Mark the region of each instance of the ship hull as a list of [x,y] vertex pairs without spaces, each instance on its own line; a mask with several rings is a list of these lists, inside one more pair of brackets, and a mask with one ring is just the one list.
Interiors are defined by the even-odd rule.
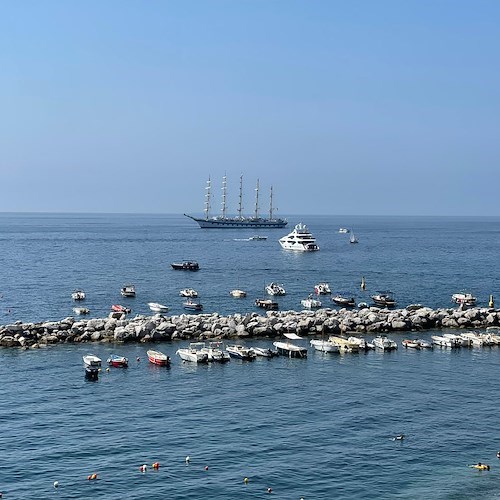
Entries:
[[201,228],[218,228],[216,229],[225,228],[231,229],[240,228],[283,228],[287,226],[287,221],[283,219],[260,219],[262,218],[254,219],[249,218],[247,219],[235,219],[229,218],[221,219],[223,218],[205,219],[197,218],[184,214],[186,216],[198,223]]

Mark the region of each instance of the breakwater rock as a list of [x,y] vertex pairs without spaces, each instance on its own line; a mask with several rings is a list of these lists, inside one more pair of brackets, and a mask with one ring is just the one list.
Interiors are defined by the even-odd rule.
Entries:
[[322,309],[315,311],[268,311],[263,315],[253,313],[222,316],[216,313],[209,314],[166,316],[160,314],[127,318],[123,314],[111,313],[109,317],[101,319],[78,320],[72,317],[57,321],[34,323],[24,323],[20,321],[0,327],[0,347],[37,347],[48,344],[94,342],[145,342],[171,340],[195,340],[216,339],[275,338],[286,332],[292,332],[303,335],[356,333],[361,334],[373,334],[393,332],[418,331],[443,328],[483,328],[500,325],[500,310],[484,308],[474,308],[463,310],[451,309],[432,309],[424,307],[409,306],[408,308],[391,310],[374,307],[359,310],[335,309]]

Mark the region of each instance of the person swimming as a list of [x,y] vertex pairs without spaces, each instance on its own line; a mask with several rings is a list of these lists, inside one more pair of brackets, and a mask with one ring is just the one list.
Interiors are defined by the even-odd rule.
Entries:
[[479,470],[490,470],[490,466],[486,464],[482,464],[481,462],[476,463],[478,464],[470,465],[469,467],[478,469]]

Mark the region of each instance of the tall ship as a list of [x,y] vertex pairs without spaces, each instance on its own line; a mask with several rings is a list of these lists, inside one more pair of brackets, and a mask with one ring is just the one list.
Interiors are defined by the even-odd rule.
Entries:
[[207,182],[205,198],[204,217],[198,218],[187,214],[183,214],[199,224],[200,228],[283,228],[288,224],[286,219],[274,217],[273,198],[273,187],[270,188],[270,198],[269,213],[268,217],[261,217],[259,214],[259,179],[255,189],[255,207],[253,216],[243,216],[243,176],[240,176],[239,201],[237,216],[232,217],[227,215],[227,181],[224,174],[222,185],[222,202],[221,215],[215,216],[210,216],[211,202],[211,183],[210,176]]

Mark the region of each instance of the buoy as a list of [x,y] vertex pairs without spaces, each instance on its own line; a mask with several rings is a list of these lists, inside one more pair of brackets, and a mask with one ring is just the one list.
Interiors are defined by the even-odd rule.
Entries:
[[144,465],[140,466],[140,471],[143,473],[147,471],[147,466],[145,463]]
[[204,470],[206,471],[210,468],[208,466],[205,466]]
[[185,460],[186,464],[189,464],[190,460],[190,456],[186,456]]
[[248,484],[249,480],[248,477],[245,477],[244,479],[244,483],[247,484]]
[[489,308],[494,308],[494,298],[492,294],[490,294],[489,299]]
[[366,289],[366,284],[364,276],[363,275],[361,282],[361,289],[364,290]]
[[88,480],[96,480],[98,477],[99,476],[95,473],[92,474],[87,477]]
[[56,488],[59,486],[59,485],[58,481],[54,481],[53,485],[55,489]]
[[110,372],[110,368],[108,366],[106,369],[106,372]]
[[158,462],[156,462],[152,464],[152,468],[158,470],[160,466],[160,463]]
[[272,488],[268,487],[267,490],[268,493],[272,493]]

